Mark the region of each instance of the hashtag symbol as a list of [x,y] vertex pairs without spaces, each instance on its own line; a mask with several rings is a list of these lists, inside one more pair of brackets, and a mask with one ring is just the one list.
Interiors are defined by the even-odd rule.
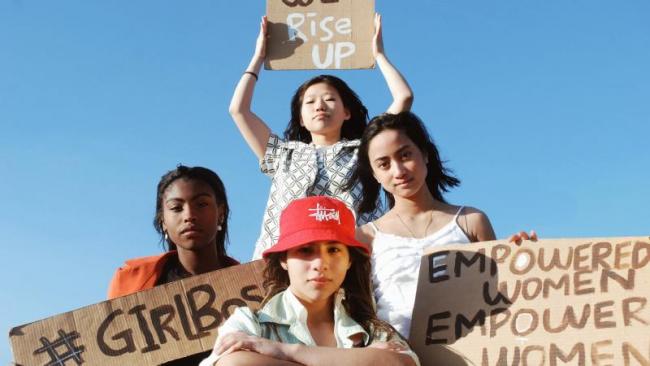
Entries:
[[[34,351],[34,355],[45,352],[47,352],[50,357],[50,361],[43,366],[65,366],[68,360],[73,360],[77,365],[81,365],[83,361],[81,354],[86,348],[82,345],[78,347],[74,345],[74,340],[80,337],[79,333],[75,331],[66,334],[61,328],[58,332],[60,337],[51,342],[45,337],[41,337],[40,340],[43,345],[44,346]],[[63,354],[59,354],[56,350],[62,346],[66,349]]]

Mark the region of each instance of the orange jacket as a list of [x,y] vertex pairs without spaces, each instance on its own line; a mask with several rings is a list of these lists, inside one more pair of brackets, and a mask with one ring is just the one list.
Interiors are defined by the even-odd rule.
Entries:
[[[111,281],[108,291],[108,299],[113,299],[117,297],[124,296],[140,291],[154,287],[160,277],[165,264],[170,257],[178,255],[176,251],[170,251],[163,254],[132,259],[126,261],[124,266],[118,268]],[[227,266],[239,264],[236,260],[226,256]]]

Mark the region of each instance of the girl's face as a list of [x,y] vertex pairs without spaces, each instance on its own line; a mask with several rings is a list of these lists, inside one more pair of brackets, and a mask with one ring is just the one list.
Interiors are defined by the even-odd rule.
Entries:
[[381,184],[383,188],[395,197],[409,198],[417,194],[423,187],[427,189],[425,183],[427,172],[427,161],[426,157],[407,135],[399,130],[387,129],[375,136],[368,145],[368,156],[375,179]]
[[281,264],[288,273],[290,283],[289,287],[294,295],[304,304],[313,304],[328,300],[340,288],[351,265],[350,256],[347,246],[339,242],[327,241],[318,241],[306,245],[288,250],[286,258]]
[[306,89],[302,97],[301,114],[301,126],[305,127],[312,135],[321,135],[330,138],[335,137],[337,141],[340,137],[340,133],[344,121],[350,118],[351,114],[345,106],[337,90],[333,87],[326,83],[321,82],[312,85]]
[[218,230],[217,229],[223,218],[222,207],[217,202],[213,191],[209,185],[199,180],[188,180],[180,178],[172,182],[163,194],[163,229],[179,250],[199,251],[210,246],[214,246]]

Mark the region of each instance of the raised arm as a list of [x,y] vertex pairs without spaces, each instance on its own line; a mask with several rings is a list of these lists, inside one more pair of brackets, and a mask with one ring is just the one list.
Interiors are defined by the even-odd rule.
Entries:
[[256,43],[255,52],[246,70],[242,75],[235,89],[229,108],[229,112],[245,140],[251,149],[259,159],[263,158],[268,140],[271,132],[266,123],[251,111],[251,104],[255,86],[258,79],[262,64],[264,62],[265,54],[267,30],[267,21],[265,15],[260,22],[260,31]]
[[383,43],[381,20],[381,15],[375,13],[375,32],[373,40],[373,55],[378,66],[385,79],[393,99],[393,101],[385,112],[395,114],[405,111],[409,111],[412,105],[414,97],[411,89],[406,80],[392,63],[388,59],[385,53]]

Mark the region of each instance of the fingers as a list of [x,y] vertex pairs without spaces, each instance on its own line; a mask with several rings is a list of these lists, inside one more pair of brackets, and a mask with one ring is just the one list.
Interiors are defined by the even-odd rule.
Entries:
[[225,335],[219,338],[214,348],[214,352],[218,355],[227,354],[245,348],[246,342],[247,334],[243,332],[233,332]]
[[375,29],[375,35],[380,35],[381,33],[381,16],[379,13],[375,13],[374,23]]
[[531,230],[529,234],[524,231],[521,231],[512,235],[508,238],[508,242],[515,243],[516,245],[520,245],[524,240],[536,241],[538,240],[537,233],[533,230]]
[[394,341],[384,342],[375,342],[369,345],[368,347],[369,347],[386,350],[397,352],[401,352],[407,350],[407,346],[403,343],[402,342],[393,340]]
[[267,18],[266,16],[262,16],[260,25],[260,29],[262,33],[262,34],[266,35],[267,33],[267,29],[268,23]]

